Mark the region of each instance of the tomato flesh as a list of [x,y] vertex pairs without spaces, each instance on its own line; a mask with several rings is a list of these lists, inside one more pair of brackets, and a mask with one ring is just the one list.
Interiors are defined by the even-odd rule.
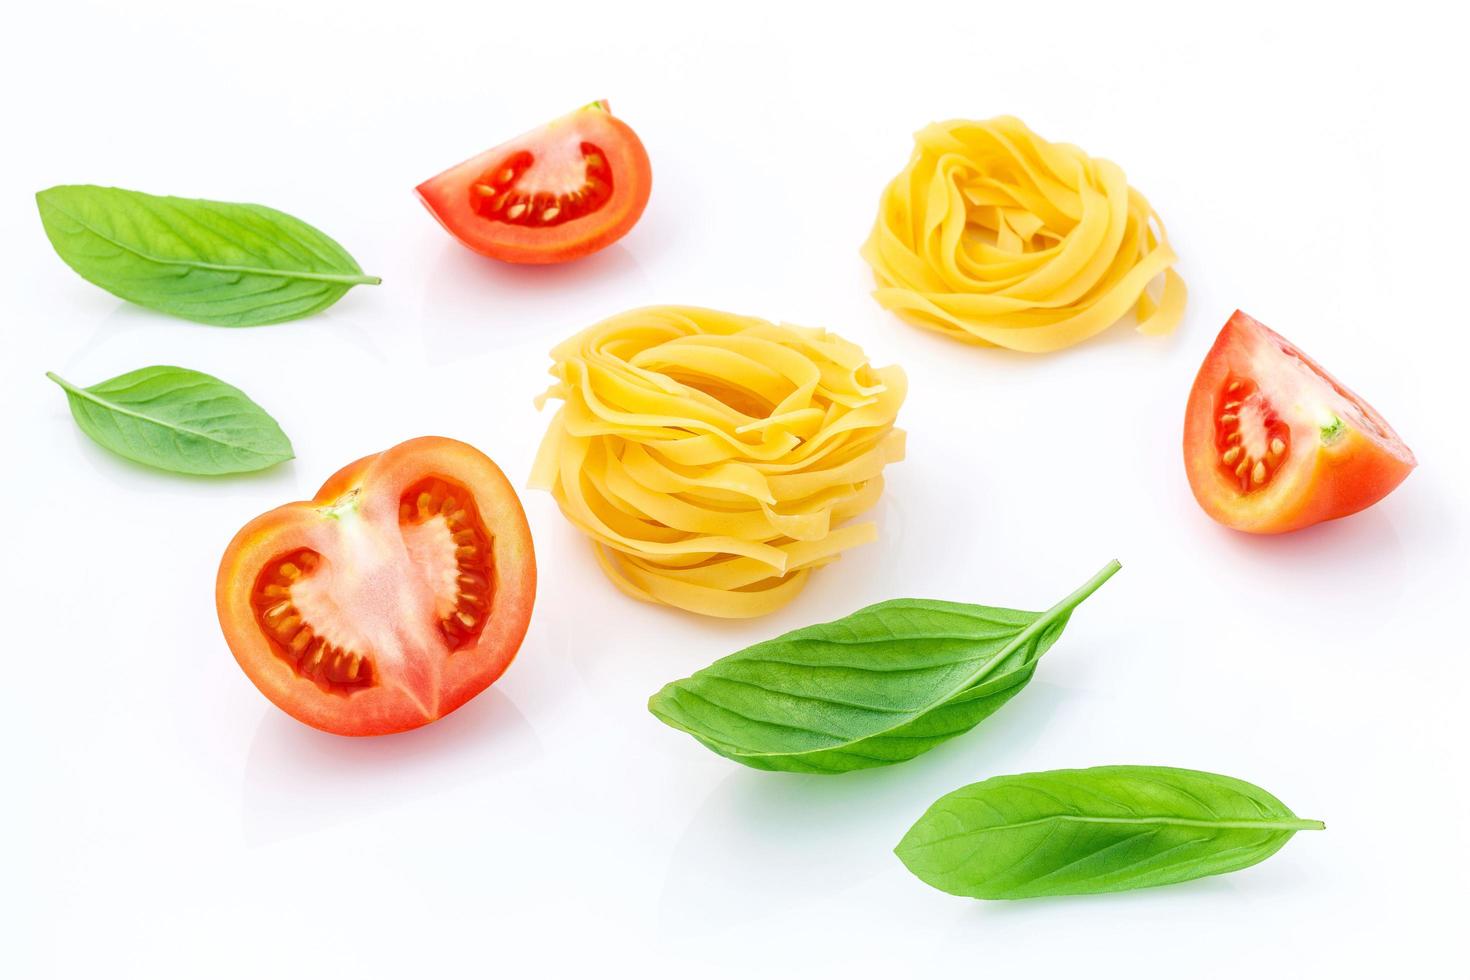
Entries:
[[286,505],[247,523],[225,552],[217,584],[217,607],[228,644],[248,676],[276,704],[305,723],[340,734],[367,735],[400,731],[426,724],[459,707],[499,677],[515,655],[528,625],[535,585],[534,557],[528,526],[513,489],[490,460],[464,443],[427,437],[350,465],[329,479],[313,501]]
[[551,148],[559,153],[537,157],[527,150],[518,151],[480,176],[469,188],[469,205],[482,219],[534,228],[553,228],[601,210],[612,197],[614,179],[604,151],[593,143],[580,142],[571,154],[559,143]]
[[1271,399],[1254,379],[1231,372],[1227,377],[1215,402],[1220,410],[1215,416],[1215,447],[1217,451],[1217,464],[1243,495],[1251,493],[1269,481],[1290,456],[1292,439],[1291,428]]
[[566,261],[592,253],[618,240],[636,223],[646,205],[651,187],[651,173],[645,149],[633,130],[612,115],[605,102],[598,102],[455,166],[416,188],[421,200],[441,224],[463,244],[482,254],[509,262],[546,263]]
[[1195,497],[1210,516],[1231,528],[1258,533],[1280,533],[1356,513],[1381,499],[1402,482],[1415,465],[1414,456],[1379,413],[1288,341],[1238,310],[1225,325],[1199,371],[1189,398],[1183,435],[1186,470]]
[[324,691],[350,692],[374,684],[374,672],[371,653],[366,650],[349,648],[340,634],[328,639],[322,618],[311,608],[319,603],[311,581],[322,565],[321,555],[310,549],[299,549],[269,563],[261,572],[251,597],[257,626],[271,645],[272,651],[303,677],[311,680]]

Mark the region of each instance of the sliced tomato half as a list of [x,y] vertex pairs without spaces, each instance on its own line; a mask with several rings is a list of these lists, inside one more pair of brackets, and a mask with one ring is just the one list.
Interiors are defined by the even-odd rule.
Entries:
[[613,116],[606,102],[600,100],[464,162],[417,186],[418,196],[447,231],[472,250],[506,262],[540,264],[562,262],[591,254],[622,238],[640,218],[651,192],[651,171],[648,156],[639,138],[627,124]]
[[537,582],[531,534],[517,494],[496,465],[474,447],[449,439],[426,436],[352,463],[331,477],[311,501],[286,504],[251,521],[232,539],[219,568],[216,589],[217,613],[230,649],[249,678],[276,706],[309,725],[342,735],[376,735],[416,728],[454,711],[499,678],[515,656],[528,626]]
[[1377,502],[1400,484],[1417,463],[1412,453],[1379,413],[1286,339],[1239,310],[1225,324],[1196,377],[1187,406],[1183,442],[1186,470],[1195,498],[1210,516],[1229,527],[1256,533],[1280,533],[1353,514]]

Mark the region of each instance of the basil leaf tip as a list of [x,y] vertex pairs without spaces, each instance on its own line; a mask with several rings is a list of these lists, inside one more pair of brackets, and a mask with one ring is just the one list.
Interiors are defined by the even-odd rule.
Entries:
[[308,316],[335,304],[352,286],[380,284],[380,278],[365,274],[349,253],[323,232],[292,216],[264,206],[151,195],[124,189],[86,185],[59,185],[35,194],[45,233],[59,256],[83,278],[125,300],[156,311],[211,325],[246,326],[273,324]]
[[1115,560],[1050,609],[1040,613],[927,599],[898,599],[871,605],[837,621],[803,628],[741,650],[663,688],[649,700],[649,710],[662,722],[691,736],[716,753],[756,769],[833,774],[903,762],[977,726],[1029,683],[1039,659],[1061,634],[1073,610],[1122,567]]
[[196,475],[223,475],[264,469],[295,456],[290,442],[274,419],[240,390],[203,372],[170,366],[157,366],[141,368],[89,387],[79,387],[49,371],[46,376],[64,390],[74,420],[82,431],[100,446],[133,461],[171,472]]
[[1298,818],[1285,804],[1260,787],[1232,777],[1192,770],[1153,766],[1106,766],[993,777],[955,791],[937,800],[901,839],[894,852],[912,873],[930,885],[951,894],[981,899],[1014,899],[1113,892],[1165,885],[1245,869],[1272,856],[1299,831],[1326,829],[1321,821]]

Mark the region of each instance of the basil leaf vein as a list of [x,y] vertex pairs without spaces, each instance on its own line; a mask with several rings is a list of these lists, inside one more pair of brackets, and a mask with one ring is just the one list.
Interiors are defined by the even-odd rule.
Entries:
[[1043,613],[923,599],[898,599],[869,606],[839,620],[800,629],[744,649],[662,689],[649,700],[650,711],[664,723],[689,734],[716,753],[757,769],[832,774],[906,761],[974,727],[1018,693],[1032,678],[1037,662],[1063,631],[1073,610],[1121,567],[1114,561],[1076,591]]
[[1275,854],[1297,831],[1325,829],[1321,821],[1300,819],[1275,796],[1248,782],[1212,773],[1156,766],[1110,766],[993,777],[952,792],[936,801],[906,834],[894,851],[912,873],[930,885],[952,894],[983,899],[1013,899],[1120,891],[1170,884],[1247,868]]
[[83,278],[123,299],[151,309],[203,323],[226,326],[265,325],[300,318],[330,307],[355,285],[376,283],[337,242],[299,219],[264,206],[156,196],[128,190],[87,185],[62,185],[37,193],[37,204],[46,233],[59,256]]
[[100,446],[129,459],[167,471],[198,475],[220,475],[260,470],[293,457],[291,444],[274,419],[240,390],[210,375],[179,367],[156,366],[139,369],[89,387],[79,387],[48,371],[47,376],[65,391],[74,420],[84,433]]

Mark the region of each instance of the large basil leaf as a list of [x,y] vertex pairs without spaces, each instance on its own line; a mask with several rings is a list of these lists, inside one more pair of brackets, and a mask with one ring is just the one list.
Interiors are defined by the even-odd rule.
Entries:
[[47,376],[65,390],[73,417],[81,429],[96,443],[124,457],[161,469],[185,474],[218,475],[260,470],[293,457],[292,445],[272,417],[238,389],[207,374],[178,367],[154,366],[134,371],[83,389],[49,372]]
[[1039,658],[1061,634],[1073,609],[1120,568],[1113,561],[1083,586],[1044,613],[921,599],[898,599],[869,606],[834,622],[804,628],[746,648],[662,689],[650,699],[649,708],[663,722],[689,734],[719,754],[757,769],[830,774],[891,764],[910,759],[975,726],[1020,691],[1030,679]]
[[365,275],[354,259],[335,241],[301,220],[264,206],[155,196],[129,190],[85,185],[52,187],[35,195],[46,233],[58,255],[82,277],[121,298],[158,311],[211,325],[244,326],[278,323],[310,315],[331,306],[354,285],[380,283],[379,278]]
[[932,886],[953,894],[985,899],[1010,899],[1119,891],[1169,884],[1246,868],[1272,856],[1298,831],[1325,829],[1320,821],[1301,819],[1267,791],[1241,780],[1200,771],[1150,766],[1112,766],[994,777],[950,793],[933,804],[899,843],[895,851],[911,872]]

